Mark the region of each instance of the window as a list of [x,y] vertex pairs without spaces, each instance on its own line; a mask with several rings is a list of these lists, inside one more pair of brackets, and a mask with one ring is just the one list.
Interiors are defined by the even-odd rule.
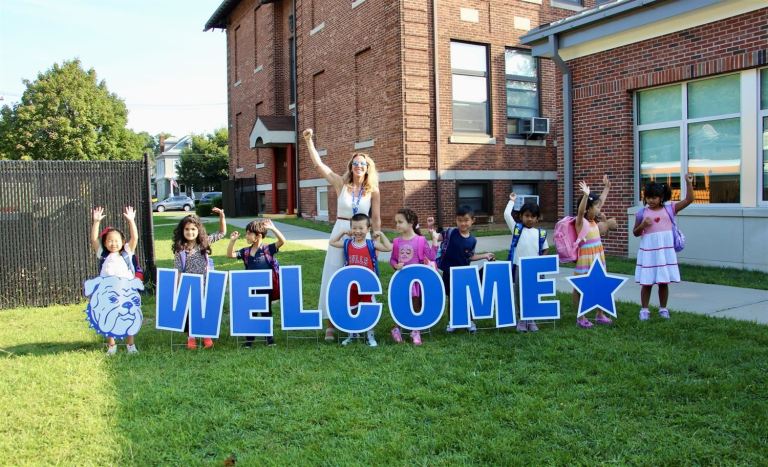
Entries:
[[507,115],[507,135],[514,136],[519,136],[519,118],[524,117],[539,117],[538,71],[537,59],[531,56],[529,51],[514,49],[507,49],[505,55]]
[[463,182],[457,184],[457,200],[456,207],[468,206],[474,211],[476,215],[486,215],[492,212],[490,192],[490,182]]
[[483,45],[472,44],[460,42],[451,42],[452,91],[453,133],[490,134],[489,119],[487,58],[487,47]]
[[326,218],[329,216],[328,210],[328,187],[318,187],[316,191],[317,207],[317,217]]
[[671,185],[673,200],[678,200],[686,194],[681,191],[681,174],[691,172],[694,176],[694,202],[702,204],[740,203],[741,155],[740,74],[727,75],[642,91],[636,93],[636,137],[640,167],[641,186],[650,181],[658,181]]
[[761,200],[768,203],[768,68],[760,70],[760,97],[759,118],[761,127],[761,134],[760,143],[761,155],[758,159],[762,168],[761,187]]
[[512,190],[517,196],[513,209],[519,211],[523,204],[527,202],[534,202],[539,204],[538,187],[536,183],[515,183],[512,184]]

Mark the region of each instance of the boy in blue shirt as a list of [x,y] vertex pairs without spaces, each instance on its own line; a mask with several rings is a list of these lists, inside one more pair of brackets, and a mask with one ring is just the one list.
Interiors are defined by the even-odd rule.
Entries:
[[[457,227],[444,230],[437,240],[444,245],[444,250],[440,254],[440,264],[446,295],[450,296],[450,269],[454,267],[467,266],[473,261],[484,259],[491,262],[495,260],[493,253],[474,253],[477,242],[476,238],[471,234],[471,227],[475,221],[474,211],[467,206],[461,206],[456,213],[456,223]],[[477,329],[475,323],[470,320],[469,333],[475,333]],[[445,330],[449,333],[454,332],[455,328],[448,326]],[[444,241],[444,235],[447,240],[447,245]]]

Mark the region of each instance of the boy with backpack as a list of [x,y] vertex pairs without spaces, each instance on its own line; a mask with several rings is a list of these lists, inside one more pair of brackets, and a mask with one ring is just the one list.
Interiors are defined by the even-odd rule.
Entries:
[[[387,237],[380,231],[372,232],[373,240],[365,238],[371,228],[371,220],[366,214],[356,213],[350,220],[350,231],[340,233],[330,240],[329,245],[342,249],[344,256],[344,266],[359,266],[367,268],[379,275],[377,256],[377,252],[392,252],[392,245]],[[356,284],[351,284],[349,302],[351,308],[356,311],[359,304],[373,301],[372,295],[360,295]],[[370,347],[377,347],[373,328],[367,332],[366,341]],[[348,346],[358,335],[353,333],[341,342],[341,346]]]
[[[516,222],[512,215],[513,208],[516,200],[515,192],[509,194],[509,201],[504,212],[504,218],[512,233],[512,239],[508,257],[508,261],[512,262],[512,271],[513,281],[516,286],[515,300],[519,308],[519,299],[518,272],[521,257],[539,256],[547,253],[548,246],[546,230],[536,227],[540,219],[540,209],[537,203],[533,202],[525,203],[518,212],[518,221]],[[534,320],[518,320],[516,328],[518,332],[539,331]]]
[[[484,259],[491,262],[495,260],[493,253],[475,253],[477,240],[471,233],[471,228],[475,221],[474,211],[467,206],[461,206],[456,213],[456,227],[452,227],[443,231],[438,237],[440,244],[436,257],[436,263],[442,274],[446,295],[450,297],[450,269],[454,267],[467,266],[473,261]],[[475,323],[470,320],[469,333],[475,333],[477,329]],[[456,329],[448,325],[445,332],[452,333]]]
[[[278,278],[279,264],[274,257],[285,243],[285,237],[269,218],[263,221],[251,221],[246,227],[246,240],[250,246],[234,251],[234,245],[239,236],[239,232],[235,231],[231,235],[227,250],[227,257],[243,260],[246,270],[271,270],[273,277],[273,287],[270,292],[267,306],[268,312],[264,315],[272,317],[271,309],[272,301],[279,299],[279,287]],[[263,244],[269,230],[271,229],[277,239],[275,243]],[[245,347],[252,347],[254,336],[246,336]],[[275,345],[273,336],[266,336],[266,345],[271,346]]]

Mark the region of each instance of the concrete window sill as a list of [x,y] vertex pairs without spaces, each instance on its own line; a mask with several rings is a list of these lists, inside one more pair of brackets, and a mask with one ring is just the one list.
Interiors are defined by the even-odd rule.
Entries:
[[496,139],[487,135],[453,135],[449,137],[449,142],[455,144],[473,144],[496,145]]
[[326,25],[325,22],[323,22],[313,28],[310,32],[310,36],[312,36],[318,33],[324,29]]
[[505,138],[505,145],[518,146],[543,147],[546,147],[546,140],[543,139],[539,140],[530,140],[515,138]]

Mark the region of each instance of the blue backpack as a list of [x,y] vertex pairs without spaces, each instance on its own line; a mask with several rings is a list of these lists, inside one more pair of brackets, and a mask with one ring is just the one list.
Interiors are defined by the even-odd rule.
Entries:
[[[372,260],[373,264],[373,268],[377,276],[379,275],[379,272],[377,258],[374,241],[366,238],[366,244],[368,248],[370,256]],[[343,245],[344,261],[345,266],[349,266],[348,246],[353,240],[349,238],[345,238]]]
[[[523,226],[522,223],[517,223],[514,228],[513,233],[512,239],[508,256],[508,261],[513,262],[514,258],[515,251],[522,233]],[[547,237],[547,232],[543,229],[537,229],[539,232],[539,254],[543,249],[543,247]]]
[[442,232],[442,240],[436,253],[436,263],[438,268],[442,270],[442,262],[448,249],[451,237],[456,228],[452,227],[447,229]]

